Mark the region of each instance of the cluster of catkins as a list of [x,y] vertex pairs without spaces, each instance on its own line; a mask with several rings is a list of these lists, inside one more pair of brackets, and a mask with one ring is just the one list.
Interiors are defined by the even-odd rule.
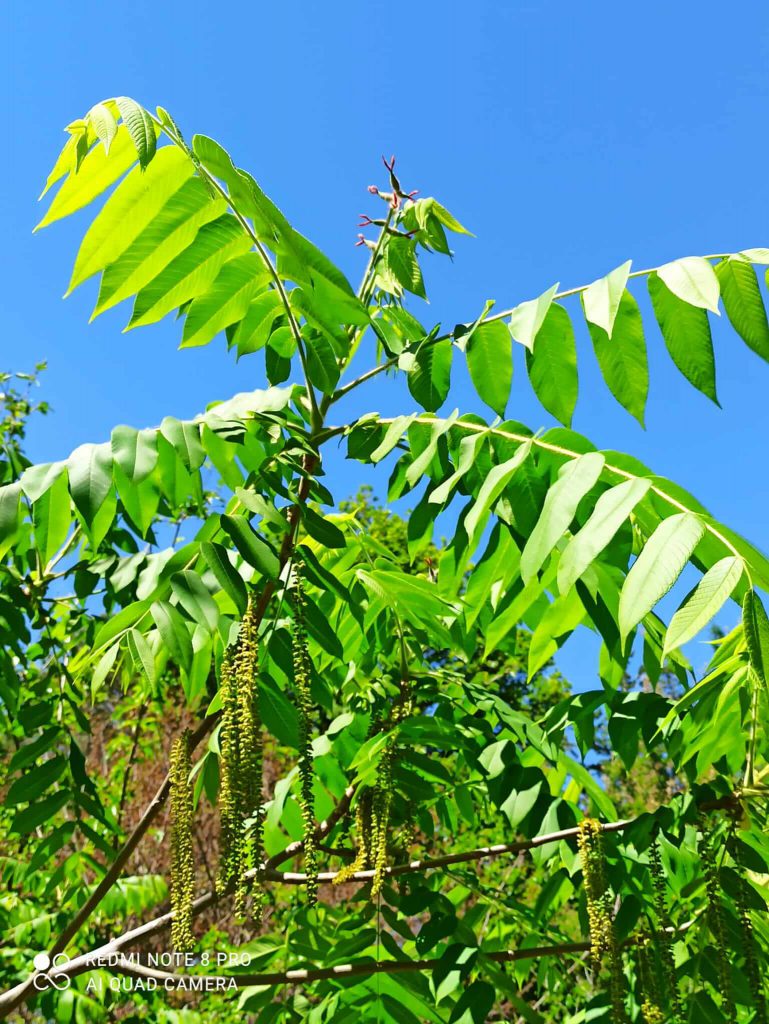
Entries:
[[312,906],[317,900],[318,883],[317,844],[315,824],[313,786],[314,780],[311,730],[314,710],[311,694],[311,662],[308,649],[306,626],[306,602],[302,572],[295,567],[292,573],[293,616],[292,623],[292,653],[295,699],[299,720],[299,772],[300,784],[299,799],[303,825],[303,844],[308,904]]
[[221,667],[220,790],[219,798],[220,818],[220,858],[217,885],[219,891],[235,890],[235,915],[245,918],[249,888],[252,894],[254,918],[260,920],[264,896],[261,887],[255,883],[249,886],[249,875],[259,868],[262,858],[262,744],[257,685],[258,667],[257,622],[254,601],[250,597],[236,643],[225,652]]
[[[353,861],[341,869],[334,878],[334,883],[339,884],[350,879],[355,874],[368,868],[373,869],[371,895],[375,900],[381,892],[386,873],[388,840],[393,790],[393,769],[397,754],[397,742],[392,736],[383,751],[378,765],[375,786],[364,789],[357,799],[355,821],[357,837],[357,852]],[[412,714],[413,703],[408,686],[404,681],[400,699],[392,708],[389,722],[393,725]]]
[[602,826],[596,819],[586,818],[580,823],[578,841],[583,873],[593,967],[596,974],[605,966],[608,975],[610,999],[614,1024],[621,1024],[626,1021],[622,956],[613,925],[611,893],[608,884]]
[[[263,904],[263,891],[256,881],[248,882],[262,862],[262,745],[257,683],[258,663],[257,619],[253,602],[250,597],[236,643],[225,651],[221,664],[220,791],[220,855],[217,892],[234,891],[236,916],[246,916],[249,889],[253,898],[253,917],[260,921]],[[191,781],[190,733],[186,731],[173,745],[170,772],[171,835],[171,870],[172,944],[177,951],[188,951],[193,947],[192,918],[195,878],[192,841],[193,795]]]

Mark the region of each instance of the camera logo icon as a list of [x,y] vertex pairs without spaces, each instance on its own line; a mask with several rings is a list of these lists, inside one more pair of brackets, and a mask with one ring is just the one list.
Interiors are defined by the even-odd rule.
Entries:
[[36,990],[42,992],[52,988],[62,992],[71,985],[71,979],[63,970],[70,961],[70,957],[64,953],[57,953],[52,959],[45,951],[36,955],[33,962],[36,973],[33,979],[33,985]]

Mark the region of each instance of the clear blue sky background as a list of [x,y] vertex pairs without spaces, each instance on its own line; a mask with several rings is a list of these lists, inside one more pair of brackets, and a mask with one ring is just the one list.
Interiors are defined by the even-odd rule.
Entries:
[[[0,368],[26,369],[41,357],[50,361],[44,391],[56,413],[32,429],[29,453],[39,462],[61,457],[83,441],[105,439],[114,423],[154,424],[166,414],[193,416],[211,400],[262,385],[259,363],[228,358],[222,342],[177,353],[178,326],[171,323],[120,335],[129,311],[121,306],[87,326],[96,291],[92,282],[61,302],[85,218],[63,222],[33,237],[37,194],[64,138],[61,128],[103,97],[126,94],[169,109],[185,131],[212,134],[254,175],[294,222],[357,281],[365,254],[354,246],[359,211],[376,212],[365,185],[382,179],[380,153],[396,153],[404,185],[435,195],[478,235],[456,243],[456,261],[428,258],[426,275],[431,304],[423,319],[452,323],[474,317],[488,297],[505,307],[537,294],[558,279],[565,288],[590,281],[630,257],[637,269],[680,256],[769,245],[769,135],[769,7],[758,3],[727,6],[707,0],[642,8],[606,3],[429,2],[394,5],[380,2],[206,4],[194,0],[106,5],[89,0],[39,5],[10,0],[2,6],[5,155],[2,165],[4,318]],[[594,368],[586,334],[580,334],[582,392],[573,426],[598,444],[628,451],[695,492],[714,513],[764,547],[768,544],[769,368],[746,349],[726,325],[715,328],[721,412],[670,368],[658,331],[649,322],[652,385],[645,432],[611,400]],[[519,359],[508,414],[536,428],[551,422],[533,399]],[[361,468],[338,462],[332,478],[340,498],[356,489]],[[412,408],[404,387],[367,398],[382,410]],[[480,410],[460,372],[448,407]]]

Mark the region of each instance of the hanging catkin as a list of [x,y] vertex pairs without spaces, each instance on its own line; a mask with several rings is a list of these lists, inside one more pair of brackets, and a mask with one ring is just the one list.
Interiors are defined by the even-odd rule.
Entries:
[[[249,886],[249,871],[259,868],[262,857],[262,766],[263,762],[261,728],[258,700],[258,656],[257,623],[253,599],[249,597],[247,609],[241,624],[236,644],[225,651],[222,661],[220,680],[221,713],[220,744],[220,855],[217,887],[220,892],[235,890],[235,914],[241,918],[246,915]],[[256,919],[260,920],[263,903],[263,891],[257,882],[250,887],[253,897],[253,912]]]
[[667,999],[670,1010],[669,1024],[683,1024],[683,1009],[678,988],[673,949],[673,936],[671,930],[671,923],[667,905],[665,876],[662,865],[658,833],[656,833],[649,850],[650,869],[653,891],[653,901],[658,927],[658,947],[668,990]]
[[699,824],[704,837],[701,846],[701,856],[705,877],[708,907],[708,918],[716,949],[716,963],[719,979],[719,988],[722,999],[721,1008],[724,1014],[724,1020],[732,1024],[737,1024],[736,1009],[732,996],[731,975],[727,949],[725,921],[720,899],[720,881],[712,845],[714,838],[713,832],[707,837],[707,826],[704,820]]
[[296,703],[299,721],[299,768],[300,786],[299,799],[303,823],[303,844],[305,871],[307,878],[307,896],[309,905],[314,905],[317,899],[318,881],[317,849],[316,845],[313,786],[314,779],[311,736],[314,709],[310,690],[311,678],[311,667],[306,634],[305,610],[306,606],[303,579],[300,570],[295,567],[292,573],[293,616],[292,623],[292,655]]
[[350,879],[356,872],[364,870],[368,867],[372,854],[372,837],[373,833],[372,820],[372,802],[373,792],[372,788],[366,788],[360,795],[355,807],[355,826],[358,846],[356,855],[353,861],[342,868],[333,879],[333,884],[340,884]]
[[[767,1008],[762,979],[760,973],[755,935],[746,897],[748,883],[746,879],[740,875],[735,902],[743,941],[743,951],[745,959],[745,973],[748,980],[755,1009],[753,1024],[767,1024]],[[739,846],[736,844],[733,855],[738,868],[742,868]]]
[[[258,626],[253,598],[249,596],[247,608],[241,624],[233,662],[233,672],[236,690],[238,747],[239,753],[238,789],[242,851],[236,891],[236,913],[245,914],[248,891],[247,872],[260,867],[262,859],[262,828],[263,753],[258,693]],[[265,896],[258,881],[251,886],[254,916],[260,920]]]
[[172,913],[171,940],[173,948],[180,952],[189,952],[194,946],[192,927],[192,906],[194,897],[195,875],[192,842],[193,796],[190,782],[191,762],[189,730],[185,730],[183,734],[175,740],[171,752],[169,776],[170,780],[171,856],[170,897]]
[[624,1000],[624,982],[622,958],[613,927],[611,907],[611,895],[608,885],[602,827],[596,819],[585,818],[579,825],[578,844],[582,862],[593,966],[594,972],[598,974],[605,962],[608,978],[613,1024],[623,1024],[626,1020]]
[[650,934],[643,934],[639,939],[637,950],[637,958],[642,999],[641,1006],[641,1011],[644,1024],[666,1024],[666,1019],[662,1009],[662,1000],[659,987],[653,948]]

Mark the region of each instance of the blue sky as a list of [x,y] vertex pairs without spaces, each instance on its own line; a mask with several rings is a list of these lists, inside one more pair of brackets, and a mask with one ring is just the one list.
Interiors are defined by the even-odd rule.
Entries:
[[[122,335],[129,309],[121,307],[86,325],[96,292],[92,281],[61,302],[85,218],[68,220],[32,237],[38,192],[63,140],[62,127],[104,97],[123,94],[169,109],[186,132],[213,134],[253,174],[293,221],[357,281],[365,254],[354,246],[359,211],[375,212],[365,185],[382,179],[380,153],[395,153],[404,184],[440,198],[478,237],[457,242],[454,263],[432,256],[424,267],[431,304],[422,319],[452,324],[476,316],[487,297],[505,307],[538,294],[558,279],[565,288],[588,282],[631,257],[637,269],[685,255],[769,245],[766,111],[769,98],[769,7],[755,3],[725,7],[708,0],[645,8],[607,3],[413,3],[357,2],[211,5],[189,0],[110,6],[92,1],[38,6],[13,0],[3,5],[5,158],[2,165],[4,325],[0,367],[25,370],[41,357],[49,361],[44,390],[56,413],[32,429],[29,453],[40,462],[63,456],[85,440],[103,440],[115,423],[153,424],[167,414],[193,416],[211,400],[262,385],[259,364],[246,359],[237,366],[219,341],[205,348],[176,352],[177,328],[172,322]],[[769,371],[724,325],[716,330],[720,411],[672,370],[655,327],[648,328],[652,382],[645,432],[615,404],[600,381],[582,332],[581,392],[573,426],[599,445],[626,450],[693,491],[717,516],[767,548]],[[534,400],[519,358],[508,414],[536,428],[551,422]],[[378,389],[365,403],[390,412],[412,408],[404,387]],[[360,468],[338,463],[331,478],[340,497],[356,489]],[[450,406],[481,411],[462,374],[458,372]]]

